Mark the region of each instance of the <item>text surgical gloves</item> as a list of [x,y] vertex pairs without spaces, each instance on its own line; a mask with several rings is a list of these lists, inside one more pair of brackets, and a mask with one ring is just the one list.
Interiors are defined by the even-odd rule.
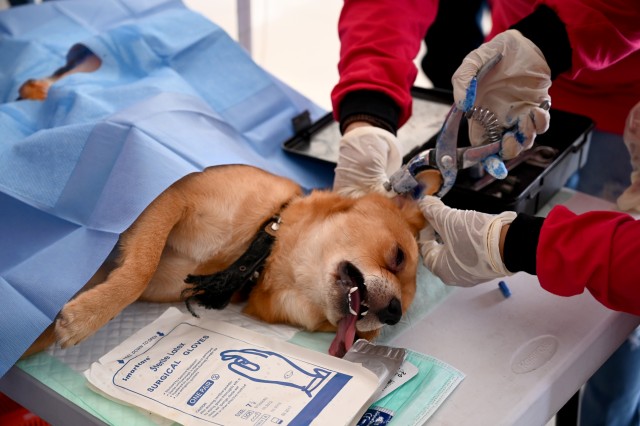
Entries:
[[[436,196],[425,196],[420,201],[420,208],[429,224],[420,234],[419,245],[425,266],[446,284],[467,287],[512,274],[505,266],[500,253],[499,243],[502,227],[512,222],[516,216],[515,212],[504,212],[498,215],[487,214],[470,210],[459,210],[448,207]],[[437,241],[435,233],[439,234],[441,241]]]
[[342,195],[354,197],[372,192],[376,192],[391,195],[384,187],[390,176],[401,167],[402,161],[398,140],[393,134],[383,129],[372,126],[363,126],[348,131],[342,138],[340,142],[339,156],[336,168],[333,189]]
[[[502,147],[500,155],[503,159],[512,159],[522,151],[530,148],[537,134],[543,133],[548,129],[550,118],[548,110],[551,102],[548,92],[551,85],[551,71],[542,53],[536,45],[516,30],[507,30],[468,54],[452,77],[452,82],[455,102],[462,110],[467,111],[474,105],[490,111],[496,116],[499,126],[505,130],[502,139]],[[477,120],[469,120],[469,135],[471,144],[477,146],[486,142],[485,127]],[[474,78],[483,67],[488,68],[478,80],[476,89],[474,92]]]

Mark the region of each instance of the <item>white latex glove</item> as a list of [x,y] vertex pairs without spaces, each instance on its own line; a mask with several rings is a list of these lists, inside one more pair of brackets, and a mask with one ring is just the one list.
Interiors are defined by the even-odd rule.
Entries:
[[342,138],[340,142],[339,156],[336,168],[333,189],[343,195],[354,197],[363,195],[372,192],[378,192],[391,196],[395,195],[384,188],[384,183],[388,181],[390,175],[399,169],[402,163],[402,158],[400,153],[399,142],[393,134],[383,129],[373,126],[363,126],[348,131]]
[[[468,54],[452,77],[453,93],[456,104],[464,111],[468,111],[473,105],[489,110],[495,114],[499,125],[507,130],[502,139],[502,150],[500,156],[505,160],[516,156],[523,150],[531,147],[537,134],[543,133],[549,128],[550,113],[539,106],[546,100],[550,107],[550,98],[548,91],[551,85],[550,70],[541,51],[517,30],[507,30]],[[485,127],[476,120],[469,120],[469,135],[471,144],[475,146],[486,143]],[[502,54],[502,58],[478,80],[475,94],[472,81],[482,66],[496,61]]]
[[627,118],[623,135],[624,142],[630,154],[632,167],[631,180],[631,186],[624,191],[617,200],[618,207],[622,210],[628,211],[633,210],[640,211],[640,102],[633,107]]
[[[470,210],[459,210],[448,207],[436,196],[425,196],[420,201],[420,207],[429,224],[421,233],[419,243],[424,265],[442,280],[445,284],[468,287],[496,278],[513,274],[506,269],[501,257],[499,247],[500,235],[503,225],[510,224],[516,217],[516,212],[504,212],[498,215],[492,215]],[[434,231],[440,235],[441,243],[436,241]]]

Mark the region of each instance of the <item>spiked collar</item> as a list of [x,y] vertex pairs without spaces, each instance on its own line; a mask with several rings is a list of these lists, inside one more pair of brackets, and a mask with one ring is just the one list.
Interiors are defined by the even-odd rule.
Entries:
[[208,275],[188,275],[184,282],[191,285],[183,291],[187,309],[195,316],[197,316],[191,305],[193,301],[208,309],[222,309],[227,306],[235,292],[240,291],[247,295],[255,285],[271,252],[281,221],[281,213],[290,202],[283,204],[278,212],[263,223],[245,252],[231,265],[227,269]]

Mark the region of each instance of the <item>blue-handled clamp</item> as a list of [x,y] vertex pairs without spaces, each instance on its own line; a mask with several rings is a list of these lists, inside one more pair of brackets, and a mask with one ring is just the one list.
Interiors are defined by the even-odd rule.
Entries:
[[[502,54],[498,53],[479,69],[477,74],[470,83],[465,101],[466,106],[464,112],[454,103],[447,115],[440,133],[437,138],[436,147],[419,153],[390,177],[389,181],[385,183],[386,190],[401,194],[414,193],[420,185],[416,178],[417,174],[428,168],[436,169],[442,174],[443,182],[436,196],[443,197],[453,186],[456,180],[458,170],[470,167],[480,162],[488,157],[499,153],[501,148],[502,130],[494,114],[489,110],[474,106],[476,95],[477,84],[502,58]],[[480,146],[457,148],[458,133],[462,117],[477,120],[485,127],[487,136],[487,143]]]
[[488,144],[472,147],[457,148],[457,143],[460,124],[462,119],[468,115],[454,104],[449,111],[437,140],[435,148],[428,149],[416,155],[405,165],[391,176],[386,185],[387,190],[402,194],[413,192],[420,185],[416,178],[417,174],[429,168],[438,170],[442,174],[443,184],[435,196],[442,197],[453,187],[456,180],[458,170],[467,168],[478,163],[490,155],[499,153],[501,146],[500,140]]

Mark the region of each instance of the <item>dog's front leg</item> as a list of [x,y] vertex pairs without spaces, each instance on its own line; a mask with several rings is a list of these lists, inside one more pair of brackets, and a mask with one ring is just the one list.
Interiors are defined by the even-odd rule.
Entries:
[[98,330],[130,304],[137,300],[144,291],[156,270],[168,237],[172,229],[181,218],[185,207],[178,192],[170,188],[153,202],[121,237],[119,266],[112,271],[104,282],[78,295],[64,306],[56,321],[55,330],[57,340],[63,348],[75,345]]
[[81,293],[65,305],[56,320],[55,327],[56,336],[61,347],[65,348],[76,344],[93,334],[119,313],[127,306],[135,301],[144,290],[148,281],[145,276],[144,271],[126,266],[122,266],[116,269],[111,273],[106,281],[87,291]]

